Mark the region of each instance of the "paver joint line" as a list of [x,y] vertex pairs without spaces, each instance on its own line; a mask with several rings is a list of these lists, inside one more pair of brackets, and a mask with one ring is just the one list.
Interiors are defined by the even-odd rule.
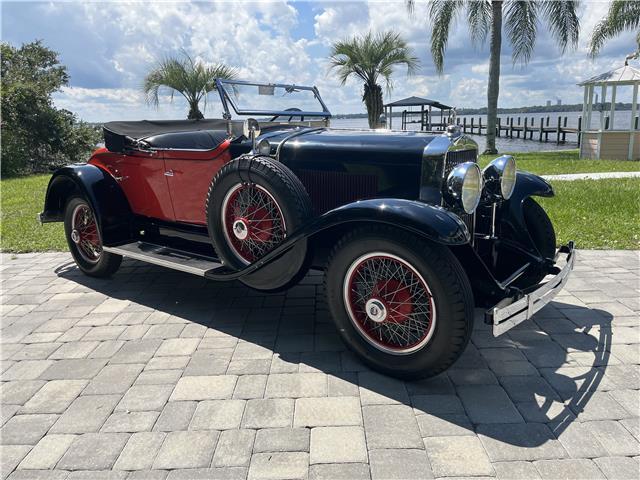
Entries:
[[83,277],[74,267],[56,268],[70,262],[67,253],[1,255],[3,295],[0,340],[0,445],[2,449],[1,478],[198,480],[214,478],[261,479],[287,478],[373,480],[462,477],[489,478],[638,478],[640,452],[640,300],[640,253],[617,251],[579,251],[575,272],[560,295],[531,320],[495,339],[479,314],[468,348],[452,369],[432,379],[407,383],[373,372],[345,348],[331,322],[323,296],[321,275],[311,272],[295,290],[267,296],[238,284],[213,284],[191,276],[128,260],[110,281]]

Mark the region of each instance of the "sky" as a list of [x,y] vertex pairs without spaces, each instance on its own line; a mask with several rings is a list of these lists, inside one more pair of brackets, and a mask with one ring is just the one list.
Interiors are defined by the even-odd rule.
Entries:
[[[70,84],[54,96],[56,104],[77,114],[81,119],[92,122],[119,120],[184,118],[188,109],[179,97],[162,96],[159,109],[147,105],[141,92],[141,84],[146,72],[162,57],[185,51],[195,58],[211,63],[221,62],[238,68],[240,78],[247,80],[317,85],[329,109],[335,114],[364,112],[361,84],[355,79],[342,86],[329,69],[327,60],[332,42],[370,30],[377,32],[392,29],[400,31],[422,63],[418,72],[410,77],[401,66],[394,72],[392,93],[385,93],[385,101],[417,95],[458,107],[481,107],[486,105],[486,87],[488,71],[488,50],[486,45],[472,45],[464,18],[458,20],[450,35],[443,76],[436,73],[429,51],[429,29],[425,1],[417,0],[414,14],[408,13],[403,0],[350,1],[178,2],[12,2],[2,1],[2,40],[15,45],[39,39],[58,52],[70,75]],[[596,23],[607,13],[608,1],[583,1],[580,6],[581,36],[578,47],[562,55],[542,23],[539,27],[538,38],[532,60],[526,65],[512,65],[509,44],[504,37],[499,107],[514,107],[545,104],[547,100],[580,103],[584,92],[575,84],[596,74],[623,65],[625,55],[634,50],[634,34],[629,32],[611,41],[595,61],[587,57],[588,38]],[[216,92],[209,95],[205,111],[205,117],[220,118],[221,106]]]

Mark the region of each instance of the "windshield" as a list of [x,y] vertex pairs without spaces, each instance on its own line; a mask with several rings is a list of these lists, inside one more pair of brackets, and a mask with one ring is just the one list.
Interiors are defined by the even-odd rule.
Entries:
[[292,112],[300,112],[296,115],[327,117],[331,116],[315,87],[278,84],[258,83],[224,80],[218,80],[218,85],[225,110],[228,102],[236,113],[240,115],[280,115],[291,116]]

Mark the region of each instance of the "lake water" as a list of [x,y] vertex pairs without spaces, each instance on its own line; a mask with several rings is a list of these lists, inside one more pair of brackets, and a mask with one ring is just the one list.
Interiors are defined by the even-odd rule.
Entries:
[[[573,134],[567,134],[567,142],[555,143],[555,133],[549,133],[549,142],[539,142],[534,132],[534,140],[525,140],[521,138],[510,138],[500,137],[496,138],[497,149],[501,152],[551,151],[578,148],[577,135]],[[583,114],[579,112],[546,112],[544,113],[510,114],[498,114],[501,119],[502,125],[507,125],[510,117],[514,119],[514,126],[520,116],[522,126],[524,123],[524,117],[528,118],[528,125],[532,125],[532,118],[535,126],[539,126],[540,120],[549,117],[549,126],[556,126],[558,117],[562,117],[562,123],[567,116],[567,128],[578,128],[578,118]],[[340,128],[368,128],[367,118],[344,119],[334,118],[330,121],[332,126]],[[631,111],[615,111],[614,126],[619,129],[628,128],[631,116]],[[461,124],[466,116],[468,126],[473,118],[474,124],[478,124],[480,118],[486,126],[486,115],[462,115],[458,117]],[[466,134],[478,143],[480,151],[484,150],[486,137],[482,135],[472,135]],[[592,114],[592,128],[598,128],[600,121],[599,111]],[[401,128],[401,117],[393,117],[393,128]],[[417,130],[419,126],[415,124],[409,124],[410,130]],[[434,116],[435,121],[439,121],[439,116]]]

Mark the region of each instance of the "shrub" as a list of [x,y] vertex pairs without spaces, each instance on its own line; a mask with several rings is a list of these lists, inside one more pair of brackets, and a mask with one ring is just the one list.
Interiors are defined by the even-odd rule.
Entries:
[[1,170],[3,176],[12,176],[42,171],[61,164],[83,160],[100,140],[100,134],[98,130],[83,122],[79,122],[76,116],[68,110],[58,109],[53,105],[52,94],[68,83],[69,78],[65,66],[59,63],[58,54],[44,46],[41,41],[34,41],[17,48],[7,43],[1,43],[1,103],[2,111],[1,128],[2,138],[1,153],[2,157]]

